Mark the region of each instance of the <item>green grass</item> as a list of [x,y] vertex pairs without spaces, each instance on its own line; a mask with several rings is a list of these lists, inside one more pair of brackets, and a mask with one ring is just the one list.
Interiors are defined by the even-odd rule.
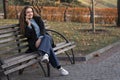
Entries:
[[0,19],[0,23],[1,27],[3,25],[13,24],[18,23],[18,20],[16,19]]
[[[90,53],[94,51],[104,47],[113,43],[119,40],[120,40],[120,28],[114,27],[116,26],[108,25],[103,25],[97,24],[96,27],[96,33],[94,33],[91,31],[89,30],[93,28],[89,25],[91,24],[86,23],[82,23],[68,22],[49,22],[47,23],[51,26],[50,28],[55,30],[61,33],[67,37],[70,41],[75,41],[76,45],[77,45],[74,51],[75,51],[76,54],[80,54],[85,55]],[[16,20],[0,20],[0,25],[12,24],[13,23],[18,23],[18,21]]]
[[81,23],[65,22],[49,22],[49,23],[52,27],[54,29],[60,32],[66,36],[69,40],[71,40],[75,41],[77,45],[76,50],[77,52],[82,54],[83,55],[89,54],[90,53],[101,48],[113,43],[114,42],[118,41],[120,38],[120,34],[119,36],[120,32],[120,28],[113,27],[107,26],[103,27],[103,25],[98,25],[96,26],[96,30],[103,30],[101,31],[96,31],[96,33],[94,33],[90,31],[87,31],[91,29],[90,24]]

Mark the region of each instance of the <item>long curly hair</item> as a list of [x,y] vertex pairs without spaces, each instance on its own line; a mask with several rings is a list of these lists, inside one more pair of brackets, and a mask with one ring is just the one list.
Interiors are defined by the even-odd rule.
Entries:
[[27,26],[26,19],[26,11],[29,7],[30,8],[33,10],[33,18],[35,16],[39,16],[32,6],[25,6],[22,10],[20,14],[19,21],[20,32],[23,34],[25,33],[25,26]]

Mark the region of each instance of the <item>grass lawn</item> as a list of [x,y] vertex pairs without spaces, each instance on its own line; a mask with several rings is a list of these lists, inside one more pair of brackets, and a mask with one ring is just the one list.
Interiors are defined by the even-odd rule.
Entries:
[[[96,32],[94,33],[90,30],[93,28],[89,25],[91,24],[86,23],[82,23],[68,22],[48,22],[48,23],[51,27],[51,29],[53,29],[61,33],[66,36],[69,40],[74,41],[75,41],[77,46],[76,46],[75,50],[74,50],[76,54],[85,55],[90,53],[101,48],[113,43],[119,40],[120,40],[120,28],[114,27],[116,26],[108,25],[103,25],[97,24],[96,27]],[[4,25],[9,24],[18,23],[18,20],[2,20],[1,18],[0,23],[0,25]]]

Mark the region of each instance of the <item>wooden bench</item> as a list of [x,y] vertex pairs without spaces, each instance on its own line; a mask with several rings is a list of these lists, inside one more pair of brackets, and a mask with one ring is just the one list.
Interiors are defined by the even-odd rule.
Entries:
[[[22,74],[24,70],[24,68],[28,68],[27,67],[38,63],[42,69],[43,72],[45,76],[50,76],[50,68],[49,63],[46,63],[47,66],[45,70],[43,66],[41,63],[41,56],[40,54],[39,56],[37,51],[35,52],[29,53],[25,53],[26,49],[28,49],[28,44],[26,38],[22,35],[20,33],[19,29],[18,24],[14,24],[10,25],[0,26],[0,80],[5,79],[10,80],[10,75],[8,74],[19,71],[19,74]],[[54,40],[56,45],[57,46],[52,49],[54,50],[56,55],[63,53],[65,53],[70,61],[72,63],[70,64],[75,64],[74,54],[73,51],[74,46],[75,48],[75,43],[73,42],[68,41],[63,35],[56,31],[48,29],[45,30],[52,36]]]

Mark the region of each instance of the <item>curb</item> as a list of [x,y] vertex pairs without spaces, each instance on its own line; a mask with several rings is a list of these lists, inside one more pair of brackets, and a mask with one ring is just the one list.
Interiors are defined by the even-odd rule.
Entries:
[[94,57],[96,56],[94,55],[99,55],[106,51],[119,44],[120,44],[120,41],[116,42],[112,44],[100,49],[89,54],[85,56],[79,58],[84,58],[83,61],[86,61]]
[[[119,44],[120,44],[120,41],[118,41],[105,47],[91,53],[85,56],[77,57],[75,57],[75,61],[88,61],[88,60],[93,58],[98,55],[98,56],[106,51]],[[67,57],[57,57],[61,60],[68,60]]]

